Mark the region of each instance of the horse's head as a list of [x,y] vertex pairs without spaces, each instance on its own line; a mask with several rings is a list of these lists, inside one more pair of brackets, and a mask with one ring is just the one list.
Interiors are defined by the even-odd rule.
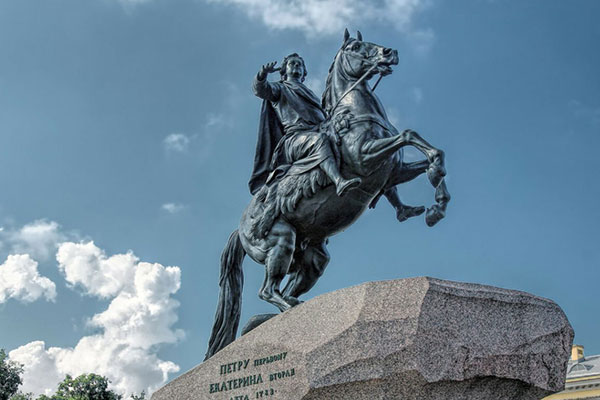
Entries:
[[383,75],[389,75],[392,71],[391,65],[398,65],[398,51],[369,42],[363,41],[361,33],[357,31],[357,38],[351,38],[346,28],[344,35],[344,42],[337,56],[339,64],[346,75],[352,79],[358,79],[368,72],[367,80],[380,72]]
[[325,90],[323,94],[322,101],[323,106],[328,113],[332,113],[339,103],[349,91],[355,87],[360,81],[364,82],[379,73],[386,76],[392,72],[391,66],[398,64],[398,51],[372,43],[363,41],[361,33],[357,32],[357,38],[351,38],[346,28],[344,35],[344,41],[340,49],[335,56],[334,61],[330,68]]

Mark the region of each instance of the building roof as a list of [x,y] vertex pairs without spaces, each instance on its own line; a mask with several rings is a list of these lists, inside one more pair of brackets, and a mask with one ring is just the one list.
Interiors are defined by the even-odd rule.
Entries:
[[584,377],[596,375],[600,375],[600,355],[595,355],[593,356],[585,357],[579,360],[575,361],[570,360],[568,363],[567,374],[567,380]]
[[543,399],[545,400],[600,400],[600,355],[597,355],[584,357],[583,350],[583,346],[575,345],[572,350],[572,356],[568,363],[565,390],[551,395]]

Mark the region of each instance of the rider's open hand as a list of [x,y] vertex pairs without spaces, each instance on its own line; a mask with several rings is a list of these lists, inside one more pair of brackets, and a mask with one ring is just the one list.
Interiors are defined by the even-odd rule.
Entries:
[[267,78],[268,73],[271,73],[276,71],[275,64],[276,66],[277,61],[273,61],[275,62],[270,62],[262,66],[258,74],[258,79],[263,80]]

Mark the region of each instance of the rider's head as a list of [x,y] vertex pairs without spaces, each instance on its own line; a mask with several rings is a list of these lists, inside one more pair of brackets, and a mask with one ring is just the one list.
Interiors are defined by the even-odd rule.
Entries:
[[307,74],[307,72],[304,61],[297,53],[292,53],[284,58],[280,68],[281,79],[284,81],[290,79],[298,80],[303,82]]

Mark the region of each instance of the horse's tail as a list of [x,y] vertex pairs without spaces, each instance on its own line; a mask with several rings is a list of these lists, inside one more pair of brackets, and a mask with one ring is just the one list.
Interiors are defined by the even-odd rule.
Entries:
[[246,253],[242,246],[237,229],[230,236],[227,244],[221,256],[221,266],[219,286],[220,286],[220,293],[213,327],[205,360],[211,357],[217,352],[235,340],[235,338],[239,323],[241,311],[241,299],[243,284],[243,274],[242,265],[243,259]]

